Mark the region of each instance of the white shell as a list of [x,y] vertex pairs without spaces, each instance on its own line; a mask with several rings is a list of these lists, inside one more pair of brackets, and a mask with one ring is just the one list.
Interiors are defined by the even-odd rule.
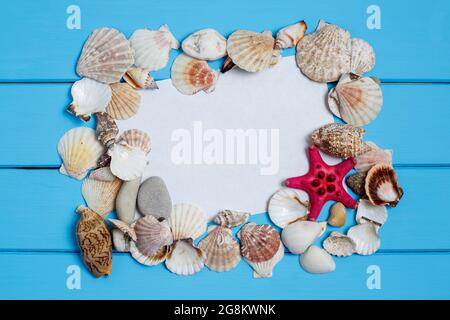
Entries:
[[185,276],[192,275],[200,271],[204,266],[205,256],[203,252],[198,248],[193,245],[192,240],[179,240],[173,244],[165,262],[167,268],[172,272],[176,274]]
[[303,217],[306,217],[309,211],[309,198],[306,192],[299,190],[287,188],[282,188],[275,193],[270,199],[268,207],[268,211],[271,221],[280,228],[285,228],[288,224],[297,220]]
[[111,99],[105,111],[113,118],[117,120],[125,120],[130,118],[135,115],[138,111],[140,106],[141,101],[141,97],[139,91],[138,91],[126,83],[116,83],[111,85],[111,89],[112,95]]
[[151,150],[151,139],[149,135],[145,132],[139,129],[131,129],[124,131],[120,136],[118,140],[118,141],[123,143],[130,147],[135,148],[142,150],[147,156]]
[[377,146],[372,143],[370,144],[374,147],[369,151],[364,153],[356,157],[356,162],[355,169],[359,172],[367,172],[375,165],[382,163],[392,165],[392,156],[393,154],[392,150],[385,150],[381,149]]
[[83,179],[88,171],[93,168],[96,167],[98,159],[102,156],[105,151],[104,146],[97,140],[95,132],[93,129],[84,127],[77,127],[79,128],[74,128],[65,133],[58,143],[58,151],[63,161],[60,171],[61,173],[75,178],[79,180]]
[[206,218],[204,212],[195,206],[188,204],[177,204],[173,206],[169,221],[172,231],[174,240],[190,239],[194,240],[202,235],[206,232]]
[[200,30],[194,33],[189,36],[183,41],[181,46],[183,51],[188,55],[194,58],[202,60],[214,60],[222,58],[226,56],[226,40],[220,33],[213,29],[209,29]]
[[136,30],[132,35],[130,39],[131,46],[135,51],[135,65],[138,67],[145,68],[151,71],[162,69],[166,66],[169,60],[169,53],[171,49],[179,49],[179,43],[170,31],[168,25],[163,25],[158,30],[140,29]]
[[307,27],[305,21],[301,21],[291,25],[285,27],[278,32],[276,36],[275,46],[282,49],[289,48],[296,46],[298,42],[302,39],[306,31]]
[[367,223],[365,222],[371,221],[380,226],[381,226],[387,221],[388,215],[387,210],[385,206],[377,206],[373,205],[370,201],[362,198],[359,202],[357,210],[356,220],[358,224]]
[[352,49],[351,54],[351,61],[350,72],[361,75],[373,69],[375,62],[375,54],[373,48],[365,41],[361,39],[354,38],[350,40]]
[[301,254],[305,252],[310,245],[316,240],[325,232],[327,223],[325,222],[299,221],[297,221],[286,226],[283,230],[281,236],[283,243],[290,252],[296,254]]
[[112,238],[115,250],[119,252],[129,252],[130,250],[130,242],[131,242],[129,237],[125,235],[125,233],[118,229],[113,229],[111,233],[112,233]]
[[111,162],[110,167],[113,174],[124,181],[128,181],[136,179],[142,176],[146,166],[147,162],[146,156],[145,152],[140,149],[135,147],[131,147],[124,143],[117,143],[112,146],[108,152],[111,157]]
[[125,74],[123,78],[129,85],[135,89],[159,89],[154,79],[151,75],[149,69],[136,67],[131,67]]
[[355,251],[355,243],[347,236],[341,234],[337,232],[332,232],[330,236],[326,239],[325,239],[323,243],[323,247],[329,254],[340,257],[344,257],[351,256]]
[[107,84],[119,82],[123,75],[134,62],[134,54],[129,42],[123,34],[116,29],[108,28],[95,29],[84,45],[80,58],[77,65],[77,72],[80,76],[84,76]]
[[140,263],[144,265],[150,266],[154,266],[159,264],[165,261],[169,252],[169,247],[164,247],[160,249],[158,253],[152,256],[147,256],[142,254],[138,249],[135,242],[134,241],[130,241],[130,252],[133,258]]
[[276,254],[270,259],[264,262],[262,262],[256,263],[246,259],[247,263],[254,269],[253,276],[255,278],[268,278],[272,277],[272,272],[274,268],[283,258],[285,249],[282,243],[280,241],[280,245],[278,250]]
[[316,246],[311,246],[305,253],[300,256],[300,264],[304,270],[310,273],[317,274],[329,273],[335,271],[336,265],[333,259],[330,254],[329,254],[323,249]]
[[377,251],[380,247],[381,243],[381,239],[377,233],[377,228],[374,223],[369,222],[367,223],[359,224],[349,229],[347,236],[353,240],[356,244],[355,251],[360,255],[371,255]]

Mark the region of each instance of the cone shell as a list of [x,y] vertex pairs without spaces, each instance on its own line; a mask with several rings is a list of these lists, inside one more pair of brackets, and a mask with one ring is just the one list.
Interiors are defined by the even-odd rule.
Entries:
[[397,205],[403,195],[403,192],[398,183],[397,175],[392,166],[387,164],[378,164],[371,168],[368,173],[365,182],[365,188],[366,194],[373,205],[387,205],[394,207]]
[[300,256],[300,264],[305,271],[310,273],[317,274],[329,273],[334,271],[336,267],[335,263],[332,257],[323,249],[316,246],[311,246],[305,253]]
[[130,245],[130,252],[133,258],[140,263],[147,266],[154,266],[159,264],[165,261],[169,253],[169,248],[168,246],[160,248],[158,251],[155,255],[149,256],[147,256],[143,254],[139,251],[135,242],[131,240]]
[[115,250],[119,252],[129,252],[130,250],[130,239],[125,233],[118,229],[113,229],[111,233],[112,233],[112,238]]
[[150,74],[149,69],[136,67],[132,67],[126,72],[124,76],[124,80],[133,88],[137,90],[144,89],[159,89],[154,79]]
[[278,63],[281,53],[279,49],[274,49],[275,41],[270,31],[266,31],[262,33],[255,32],[244,30],[238,30],[230,35],[227,41],[227,49],[228,55],[235,65],[236,65],[240,68],[249,72],[258,72],[266,69]]
[[375,54],[373,48],[365,41],[361,39],[353,38],[351,41],[351,45],[352,49],[351,54],[351,61],[350,72],[356,74],[361,75],[372,70],[375,64]]
[[167,221],[158,221],[155,217],[151,216],[145,216],[137,221],[134,225],[134,229],[137,237],[136,244],[138,249],[143,255],[148,256],[152,256],[158,253],[158,252],[162,247],[171,245],[173,241],[172,234],[169,226]]
[[95,29],[84,45],[80,58],[77,65],[77,72],[80,76],[84,76],[108,84],[119,82],[124,74],[134,62],[134,54],[129,42],[123,34],[116,29],[108,28]]
[[117,120],[125,120],[130,118],[135,115],[138,111],[140,106],[141,97],[138,91],[126,83],[116,83],[111,85],[112,95],[111,100],[106,109],[106,112],[112,117]]
[[352,175],[351,175],[346,178],[346,183],[349,188],[358,195],[363,196],[365,195],[365,181],[367,174],[368,173],[362,172],[358,172]]
[[283,188],[276,192],[270,199],[268,207],[268,211],[271,221],[280,228],[285,228],[288,224],[297,220],[306,219],[308,214],[310,205],[309,202],[309,198],[305,191],[287,188]]
[[231,230],[221,226],[217,226],[199,243],[198,247],[202,250],[206,257],[205,264],[210,269],[217,272],[225,272],[230,270],[237,266],[241,259],[240,251],[240,247],[236,240],[233,238]]
[[89,170],[95,167],[99,158],[101,157],[105,150],[104,148],[96,138],[95,131],[90,128],[81,127],[77,128],[74,128],[65,133],[58,143],[58,152],[63,161],[60,172],[75,178],[79,180],[83,179],[87,172]]
[[272,277],[272,273],[274,266],[283,259],[285,250],[283,244],[282,245],[281,241],[278,249],[275,255],[270,259],[266,261],[262,262],[252,262],[248,260],[246,260],[249,264],[254,270],[253,275],[254,278],[268,278]]
[[221,226],[228,228],[232,228],[243,224],[247,222],[250,216],[250,213],[230,210],[222,210],[224,211],[220,211],[214,220],[214,222]]
[[328,238],[324,240],[323,244],[323,248],[330,254],[334,256],[343,257],[351,256],[355,251],[355,244],[352,239],[347,236],[341,234],[337,232],[332,232]]
[[119,130],[116,123],[112,117],[108,113],[104,112],[99,112],[95,114],[97,120],[96,131],[97,139],[107,148],[108,148],[115,143]]
[[358,172],[367,173],[374,165],[382,163],[392,165],[392,150],[383,150],[374,145],[373,149],[361,155],[356,158],[356,163],[355,168]]
[[171,227],[174,240],[190,239],[194,240],[202,235],[206,232],[206,219],[205,215],[202,210],[193,205],[187,204],[177,204],[173,206],[171,214],[169,219],[169,223]]
[[377,232],[377,228],[374,223],[369,222],[367,223],[359,224],[349,229],[347,236],[354,241],[355,245],[355,252],[360,255],[371,255],[375,253],[379,249],[381,244],[381,240]]
[[222,58],[226,56],[226,40],[220,33],[213,29],[203,29],[196,32],[187,37],[182,43],[182,48],[185,53],[190,56],[197,59],[204,60],[216,60]]
[[272,259],[279,249],[280,242],[280,237],[274,228],[269,225],[257,225],[251,222],[243,226],[237,235],[241,241],[241,253],[248,261],[256,263],[260,262],[264,262]]
[[140,149],[136,147],[131,147],[124,143],[115,143],[108,152],[111,157],[110,167],[113,174],[122,180],[127,181],[134,180],[142,176],[144,171],[147,164],[146,153]]
[[89,270],[97,279],[103,275],[110,275],[112,268],[112,240],[109,230],[102,217],[95,212],[87,208],[81,206],[77,208],[77,212],[80,216],[80,219],[77,224],[76,232],[78,244],[80,248],[82,257]]
[[144,152],[146,154],[150,153],[151,147],[151,140],[149,135],[145,132],[141,130],[137,129],[130,129],[125,131],[120,135],[119,141],[123,142],[127,145],[133,148],[137,148]]
[[206,258],[202,250],[198,248],[193,245],[192,240],[179,240],[174,243],[171,247],[170,251],[168,255],[165,263],[167,268],[172,272],[176,274],[185,276],[192,275],[200,271],[204,266],[204,262]]
[[387,210],[385,206],[376,206],[372,204],[367,199],[360,199],[357,210],[356,220],[358,224],[365,223],[369,221],[374,223],[379,226],[381,226],[387,221],[388,215]]
[[306,24],[303,20],[292,25],[290,25],[280,30],[277,34],[275,43],[275,47],[280,49],[291,48],[297,45],[298,42],[303,38],[307,28]]
[[315,241],[325,232],[327,226],[327,222],[323,222],[301,221],[297,221],[286,226],[283,230],[281,236],[283,243],[290,252],[296,254],[303,254],[313,243]]

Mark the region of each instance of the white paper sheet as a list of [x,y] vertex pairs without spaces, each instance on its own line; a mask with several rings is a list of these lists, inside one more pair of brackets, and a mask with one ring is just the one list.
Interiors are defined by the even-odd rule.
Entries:
[[[220,209],[232,209],[260,213],[266,211],[267,201],[274,192],[279,189],[286,178],[304,174],[308,169],[306,151],[311,131],[334,120],[326,105],[327,86],[308,80],[296,67],[294,57],[287,57],[271,69],[255,74],[242,71],[236,68],[220,76],[215,91],[209,94],[201,92],[193,96],[182,95],[172,85],[170,79],[158,82],[159,90],[141,90],[142,102],[138,114],[127,120],[118,122],[121,132],[127,129],[136,128],[146,131],[152,137],[152,149],[144,178],[155,175],[162,177],[166,182],[174,204],[184,202],[194,204],[203,209],[208,217],[213,217]],[[234,145],[235,153],[230,152]]]

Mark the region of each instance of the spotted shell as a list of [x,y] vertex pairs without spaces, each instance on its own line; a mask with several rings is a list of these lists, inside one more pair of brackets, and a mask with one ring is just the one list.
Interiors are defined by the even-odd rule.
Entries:
[[218,213],[218,214],[214,220],[214,222],[221,226],[228,228],[232,228],[243,224],[249,219],[250,215],[250,213],[230,210],[223,210]]
[[204,262],[206,257],[202,250],[194,246],[192,240],[179,240],[174,243],[171,247],[166,259],[165,263],[168,270],[176,274],[185,276],[192,275],[200,271],[204,266]]
[[372,70],[375,64],[375,54],[373,48],[365,41],[354,37],[351,41],[351,57],[350,72],[356,74],[361,75]]
[[154,266],[159,264],[165,261],[169,253],[170,248],[167,246],[160,248],[156,254],[149,256],[147,256],[143,254],[139,251],[135,242],[131,240],[130,245],[130,251],[131,255],[135,260],[144,265],[149,266]]
[[303,38],[307,28],[305,21],[301,21],[283,28],[276,34],[275,48],[283,49],[287,48],[291,48],[297,45],[298,42]]
[[280,242],[280,236],[272,226],[268,225],[257,225],[251,222],[243,226],[239,232],[238,237],[241,241],[241,255],[251,262],[263,262],[273,258],[279,248]]
[[253,276],[255,278],[268,278],[272,277],[272,273],[274,268],[283,258],[285,249],[281,241],[278,249],[275,255],[270,259],[266,261],[260,262],[253,262],[246,259],[247,263],[254,269]]
[[173,241],[172,233],[168,224],[167,221],[158,221],[155,217],[151,216],[146,216],[136,221],[134,225],[134,229],[137,237],[136,244],[138,249],[143,255],[148,256],[152,256],[156,254],[162,247],[171,245]]
[[141,130],[137,129],[130,129],[125,131],[120,135],[119,140],[120,141],[122,141],[127,145],[133,148],[137,148],[141,150],[146,154],[150,153],[151,147],[151,140],[149,135],[145,132]]
[[194,240],[199,237],[206,232],[206,218],[204,212],[197,207],[193,205],[187,204],[177,204],[173,206],[169,221],[172,231],[174,240],[190,239]]
[[135,115],[138,111],[140,106],[141,97],[138,91],[126,83],[116,83],[111,85],[112,96],[111,100],[106,109],[106,112],[112,117],[117,120],[125,120],[130,118]]
[[397,205],[403,195],[403,191],[398,184],[398,179],[396,173],[391,165],[382,163],[376,165],[369,170],[365,182],[365,190],[369,200],[374,205],[387,205],[394,207]]
[[353,240],[348,237],[337,232],[332,232],[328,238],[323,241],[323,247],[329,254],[340,257],[344,257],[351,256],[355,251],[355,247],[356,245]]
[[97,122],[96,127],[96,131],[97,139],[107,148],[108,148],[115,143],[119,130],[116,123],[112,117],[108,113],[104,112],[99,112],[95,114]]
[[138,90],[141,89],[158,89],[156,82],[149,72],[149,69],[136,67],[132,67],[126,72],[124,76],[124,80],[133,88]]

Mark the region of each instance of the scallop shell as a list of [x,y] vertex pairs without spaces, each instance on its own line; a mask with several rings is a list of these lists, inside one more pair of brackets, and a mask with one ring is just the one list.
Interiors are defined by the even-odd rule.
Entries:
[[280,49],[291,48],[297,45],[298,42],[303,38],[307,28],[306,24],[303,20],[292,25],[285,27],[278,32],[276,36],[275,47]]
[[312,80],[323,83],[336,81],[340,78],[342,74],[348,73],[350,69],[351,57],[351,47],[350,34],[346,31],[334,25],[321,21],[315,32],[309,34],[305,36],[298,42],[297,46],[296,61],[299,68],[306,76]]
[[220,211],[214,220],[214,222],[221,226],[228,228],[232,228],[243,224],[247,222],[250,216],[250,213],[230,210],[222,210],[224,211]]
[[86,265],[91,273],[98,278],[104,275],[109,275],[112,270],[112,242],[111,235],[107,226],[102,217],[90,209],[82,206],[79,206],[76,211],[80,215],[80,219],[77,224],[76,230],[77,240],[81,251],[81,255]]
[[106,109],[106,112],[112,117],[117,120],[125,120],[130,118],[135,115],[138,111],[140,106],[141,97],[138,91],[126,83],[116,83],[111,85],[112,96],[111,100]]
[[67,109],[68,112],[80,118],[84,121],[89,121],[93,112],[94,113],[104,111],[111,99],[112,94],[109,85],[87,78],[76,81],[72,86],[71,93],[73,101],[72,102]]
[[249,72],[258,72],[266,69],[278,63],[280,58],[280,49],[274,49],[275,44],[275,40],[272,35],[271,31],[265,31],[261,33],[243,30],[238,30],[230,35],[227,41],[227,50],[229,58],[240,68]]
[[204,262],[206,258],[202,250],[198,248],[193,245],[192,240],[179,240],[174,243],[171,247],[170,251],[165,262],[167,268],[172,272],[176,274],[185,276],[192,275],[200,271],[204,266]]
[[206,61],[198,60],[181,53],[175,60],[171,70],[172,83],[177,90],[183,94],[188,95],[192,95],[202,90],[208,93],[213,91],[215,88],[215,84],[218,78],[218,72],[212,69],[211,68]]
[[346,183],[349,188],[358,195],[363,196],[365,195],[365,181],[367,174],[368,173],[362,172],[358,172],[352,175],[351,175],[346,178]]
[[313,243],[315,241],[325,232],[327,226],[327,222],[323,222],[301,221],[297,221],[286,226],[283,230],[281,236],[283,243],[290,252],[296,254],[303,254]]
[[307,193],[302,191],[288,188],[284,188],[277,191],[270,199],[268,207],[268,211],[271,221],[280,228],[284,228],[290,223],[303,218],[306,219],[308,214],[310,205]]
[[95,29],[84,45],[80,58],[77,65],[77,72],[80,76],[84,76],[108,84],[119,82],[123,75],[134,62],[134,54],[129,42],[123,34],[116,29],[108,28]]
[[353,240],[346,236],[337,232],[332,232],[328,238],[324,240],[323,244],[323,248],[330,254],[334,256],[343,257],[351,256],[355,251],[355,244]]
[[75,178],[79,180],[83,179],[88,171],[96,166],[97,160],[101,157],[105,150],[101,144],[97,139],[94,130],[90,128],[78,127],[79,128],[74,128],[65,133],[58,143],[58,152],[62,159],[63,163],[60,169],[60,172]]
[[363,135],[366,131],[364,129],[347,124],[343,125],[343,124],[332,123],[321,127],[313,132],[311,137],[314,144],[320,148],[323,151],[329,154],[337,157],[346,159],[352,157],[356,157],[371,150],[373,147],[363,141]]
[[162,247],[171,245],[173,241],[172,233],[168,224],[167,221],[159,222],[155,217],[151,216],[145,216],[137,221],[134,225],[134,229],[137,237],[136,244],[138,249],[143,255],[148,256],[152,256],[156,254]]
[[108,148],[115,143],[117,135],[119,131],[116,123],[112,117],[108,113],[104,112],[99,112],[95,114],[97,122],[96,128],[96,132],[97,138],[106,148]]
[[380,247],[381,243],[381,239],[377,233],[377,227],[372,222],[366,222],[368,223],[359,224],[349,229],[347,236],[354,241],[355,245],[355,252],[360,255],[371,255],[377,251]]
[[180,45],[173,35],[170,31],[168,25],[163,25],[158,30],[140,29],[136,30],[132,35],[130,39],[131,46],[135,51],[135,65],[138,67],[145,68],[151,71],[159,70],[165,67],[169,60],[169,54],[171,49],[178,49]]
[[169,221],[172,231],[174,240],[190,239],[194,240],[202,235],[206,232],[206,219],[205,215],[202,210],[193,205],[187,204],[177,204],[173,206]]
[[252,262],[248,260],[246,260],[249,264],[254,270],[253,275],[254,278],[268,278],[272,277],[272,272],[275,265],[283,259],[285,250],[283,244],[282,245],[281,241],[278,249],[275,255],[270,259],[266,261],[262,262]]
[[311,273],[316,274],[320,274],[332,272],[335,270],[336,266],[334,261],[330,254],[329,254],[323,249],[316,246],[311,246],[305,253],[300,256],[299,261],[300,259],[300,264],[305,271]]
[[141,89],[158,89],[156,82],[150,73],[149,69],[136,67],[131,67],[125,74],[123,78],[131,87],[138,90]]
[[375,223],[377,225],[381,226],[387,221],[388,215],[387,210],[385,206],[376,206],[372,204],[367,199],[360,199],[357,210],[356,219],[358,224],[366,223],[368,221]]
[[130,239],[125,233],[118,229],[113,229],[111,233],[112,233],[112,238],[115,250],[119,252],[129,252],[130,250]]
[[392,207],[395,207],[403,196],[403,192],[398,183],[397,175],[392,166],[390,164],[378,164],[371,168],[368,173],[365,182],[365,188],[366,194],[373,205],[388,205]]
[[357,157],[356,158],[356,163],[355,168],[358,172],[367,173],[374,165],[382,163],[392,165],[392,150],[383,150],[375,146],[373,149]]
[[151,149],[151,140],[149,135],[145,132],[141,130],[137,129],[130,129],[125,131],[120,135],[119,141],[123,142],[127,145],[133,148],[137,148],[141,150],[146,154],[150,154],[149,153]]
[[130,245],[130,252],[133,258],[140,263],[147,266],[154,266],[159,264],[165,261],[169,253],[169,248],[171,248],[167,246],[160,249],[158,251],[155,255],[149,256],[147,256],[143,254],[139,251],[135,242],[131,240]]
[[365,41],[361,39],[353,38],[351,41],[351,46],[352,50],[351,53],[351,57],[350,72],[361,75],[372,70],[375,64],[375,54],[373,48]]
[[230,270],[237,266],[241,259],[240,251],[240,247],[236,240],[233,238],[231,230],[221,226],[217,226],[202,240],[200,242],[198,246],[204,253],[206,257],[205,264],[211,270],[218,272],[225,272]]
[[239,232],[238,237],[241,241],[241,253],[244,258],[251,262],[256,262],[254,263],[269,261],[267,260],[272,259],[279,249],[280,241],[280,237],[274,228],[266,224],[260,225],[250,222],[243,226]]
[[194,58],[202,60],[216,60],[225,57],[227,53],[226,48],[227,41],[220,33],[213,29],[207,28],[209,29],[203,29],[196,32],[187,37],[182,43],[181,46],[184,52],[188,55]]
[[147,162],[146,156],[145,152],[138,148],[129,146],[125,143],[117,143],[112,146],[108,152],[111,157],[110,167],[113,174],[122,180],[127,181],[133,180],[138,178],[142,176],[146,166]]

